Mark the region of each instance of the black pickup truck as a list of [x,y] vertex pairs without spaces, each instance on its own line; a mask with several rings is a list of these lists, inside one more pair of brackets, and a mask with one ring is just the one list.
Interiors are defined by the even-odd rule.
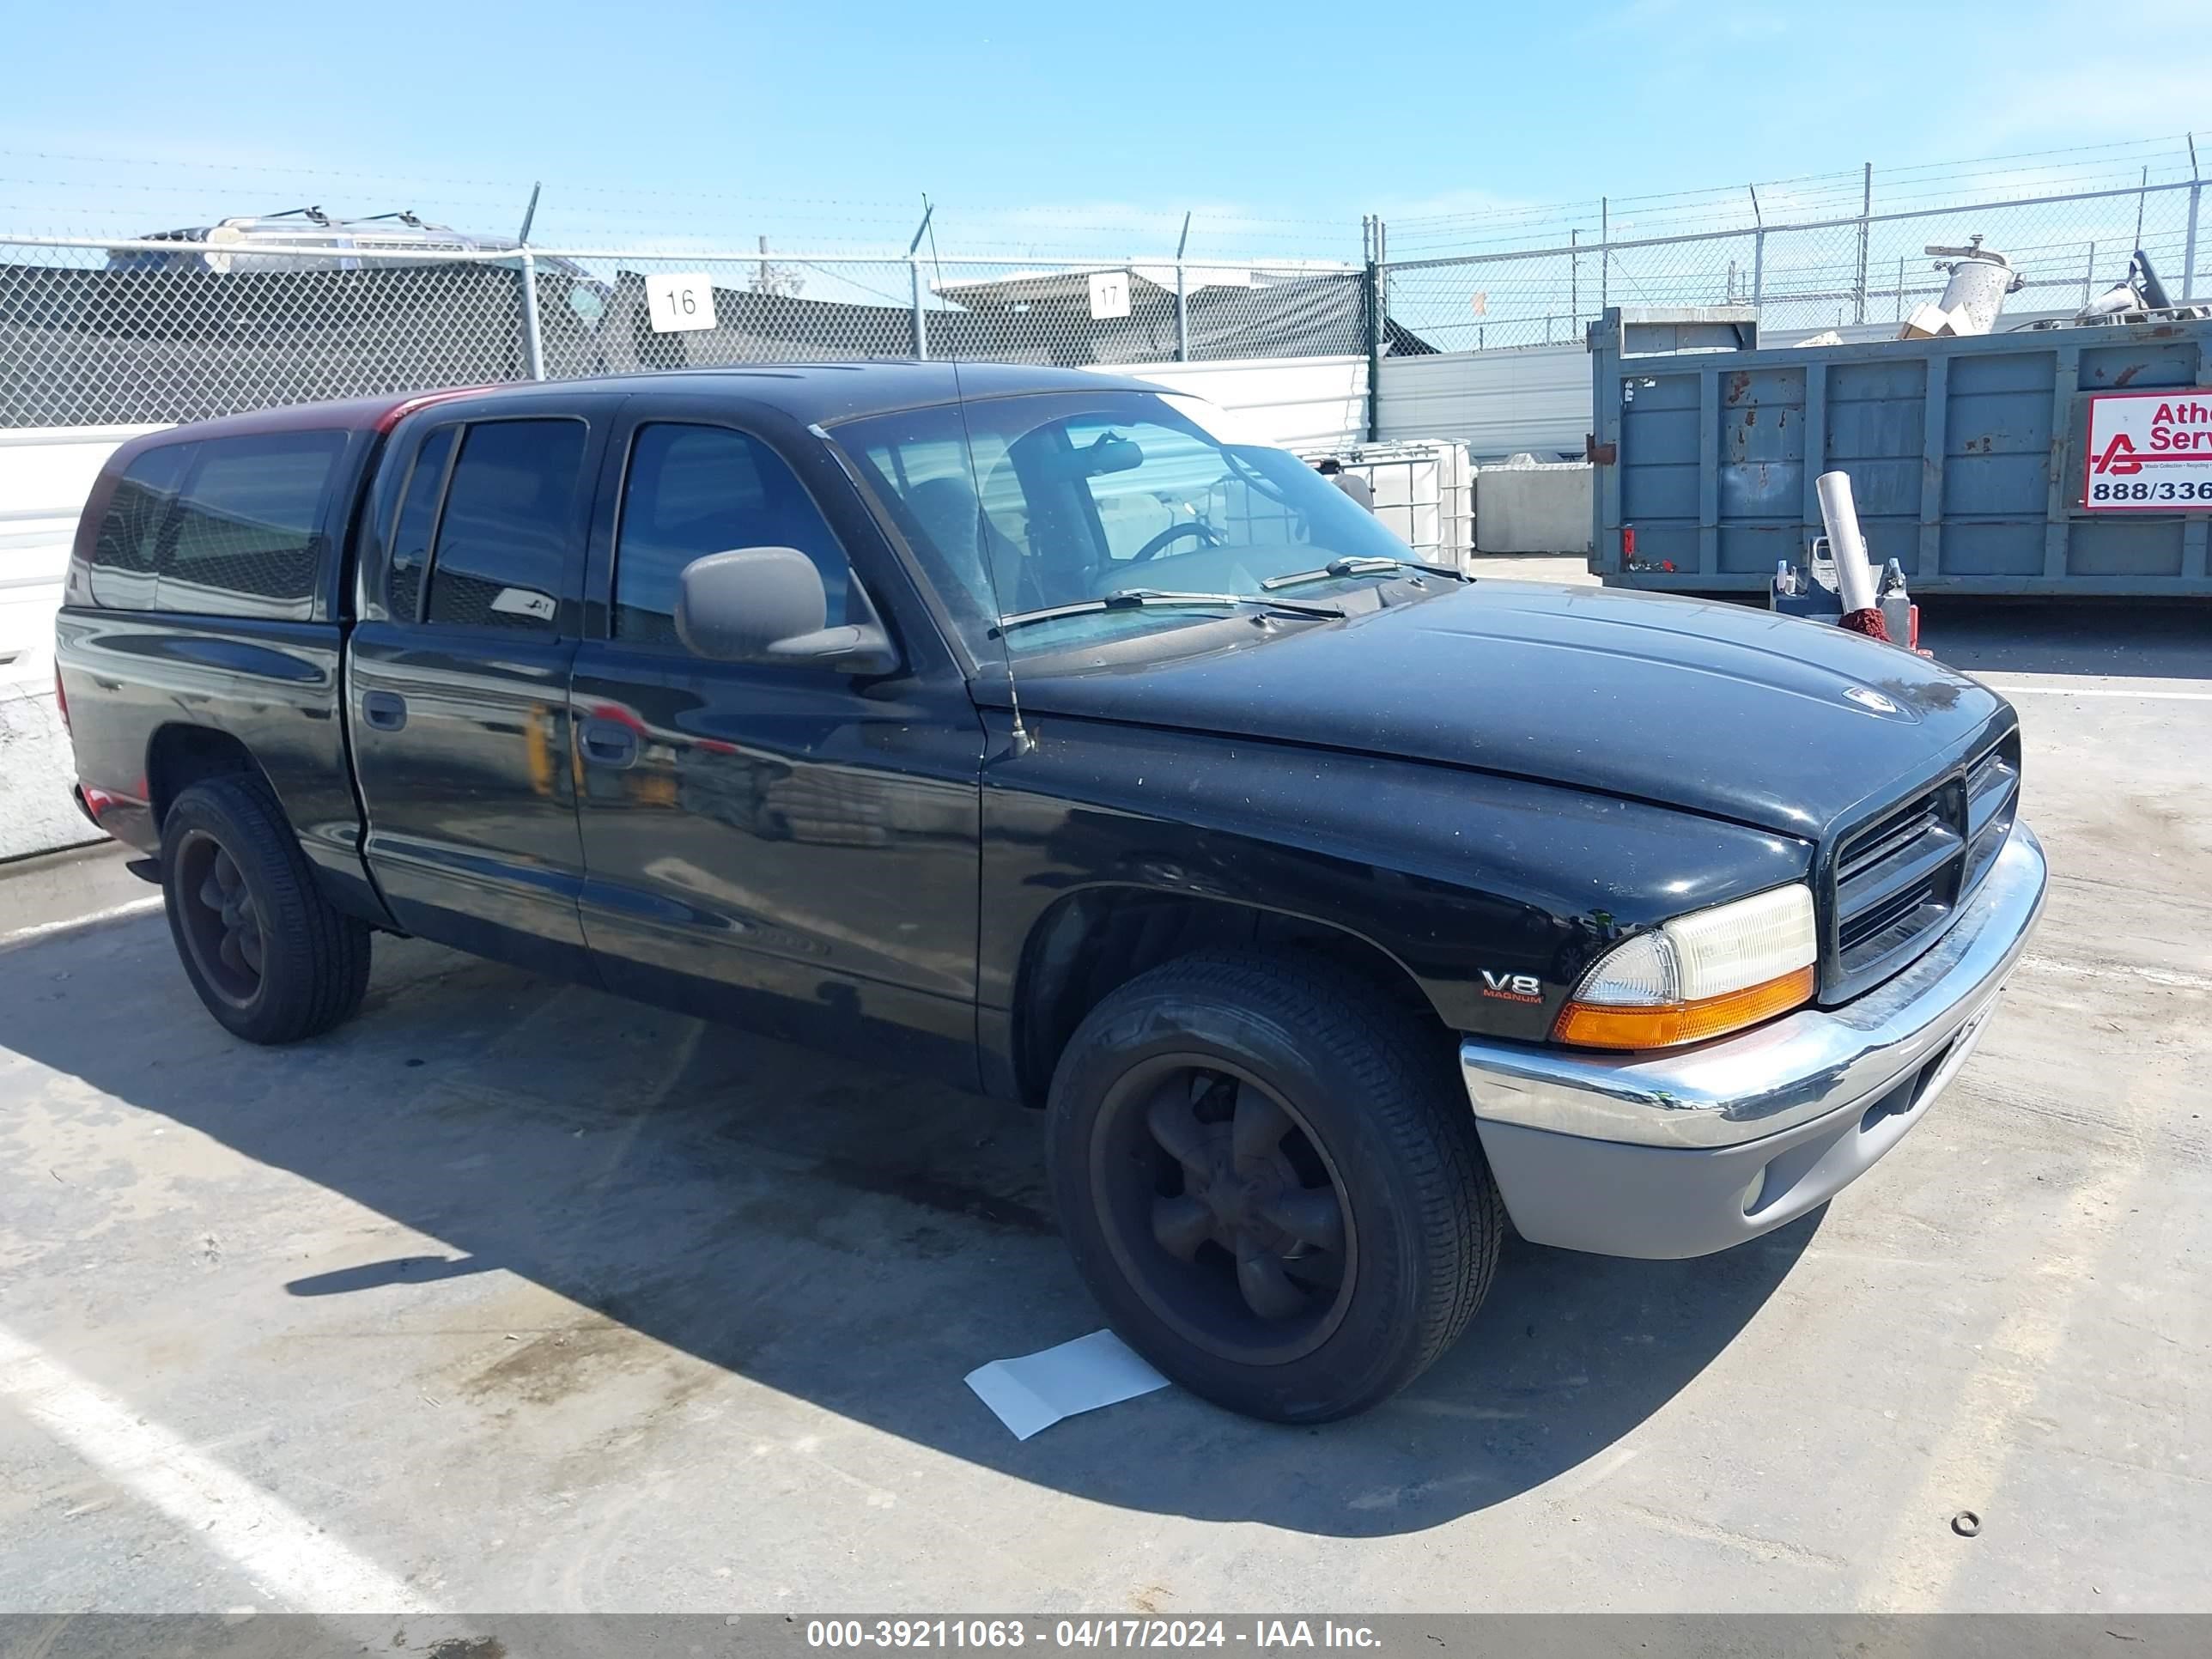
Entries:
[[133,440],[91,493],[68,576],[58,661],[87,814],[155,859],[184,969],[212,1015],[241,1038],[277,1043],[328,1031],[360,1004],[374,932],[401,933],[1046,1108],[1052,1184],[1070,1249],[1115,1328],[1169,1376],[1239,1411],[1302,1422],[1358,1411],[1402,1387],[1462,1331],[1485,1295],[1508,1223],[1534,1242],[1628,1256],[1693,1256],[1759,1235],[1825,1202],[1913,1127],[1971,1051],[2041,908],[2046,866],[2018,811],[2021,751],[2014,710],[1971,678],[1838,629],[1727,605],[1483,579],[1425,565],[1329,482],[1188,397],[1083,372],[924,363],[746,368],[389,398],[226,418]]

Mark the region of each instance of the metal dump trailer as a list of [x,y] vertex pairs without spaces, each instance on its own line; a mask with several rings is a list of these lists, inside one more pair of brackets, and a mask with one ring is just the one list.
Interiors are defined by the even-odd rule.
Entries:
[[2212,319],[2026,330],[1978,337],[1759,349],[1754,313],[1745,308],[1612,308],[1590,330],[1595,395],[1593,571],[1609,585],[1668,590],[1760,590],[1823,529],[1814,480],[1825,470],[1849,472],[1872,561],[1899,560],[1915,594],[2212,595],[2206,548],[2212,516]]

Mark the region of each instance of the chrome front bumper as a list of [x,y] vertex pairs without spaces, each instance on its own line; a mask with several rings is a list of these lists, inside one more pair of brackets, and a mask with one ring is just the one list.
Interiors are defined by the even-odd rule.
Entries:
[[2021,823],[1948,934],[1910,968],[1854,1001],[1832,1009],[1809,1008],[1745,1033],[1685,1050],[1645,1054],[1607,1054],[1466,1038],[1460,1047],[1461,1068],[1486,1152],[1515,1224],[1532,1240],[1620,1255],[1680,1256],[1723,1248],[1802,1214],[1854,1178],[1912,1127],[1970,1053],[2043,908],[2048,869],[2039,841]]

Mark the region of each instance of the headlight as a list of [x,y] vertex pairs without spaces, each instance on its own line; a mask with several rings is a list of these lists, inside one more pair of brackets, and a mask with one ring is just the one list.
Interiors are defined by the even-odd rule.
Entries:
[[1553,1035],[1559,1042],[1626,1050],[1664,1048],[1692,1042],[1754,1024],[1808,1000],[1816,988],[1817,940],[1811,891],[1801,883],[1680,917],[1613,947],[1590,969],[1558,1018]]

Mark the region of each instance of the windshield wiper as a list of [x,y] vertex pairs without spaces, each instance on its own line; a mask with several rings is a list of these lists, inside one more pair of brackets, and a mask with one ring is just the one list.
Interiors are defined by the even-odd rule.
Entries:
[[1319,568],[1265,579],[1261,585],[1263,589],[1273,590],[1334,578],[1393,574],[1401,569],[1449,577],[1462,581],[1471,582],[1475,579],[1452,567],[1381,556],[1355,556],[1340,557]]
[[1258,606],[1282,613],[1316,618],[1341,619],[1346,613],[1334,605],[1271,599],[1264,596],[1129,588],[1101,597],[1021,612],[1002,617],[992,632],[994,636],[1018,628],[1071,617],[1143,607],[1212,606],[1232,608]]

